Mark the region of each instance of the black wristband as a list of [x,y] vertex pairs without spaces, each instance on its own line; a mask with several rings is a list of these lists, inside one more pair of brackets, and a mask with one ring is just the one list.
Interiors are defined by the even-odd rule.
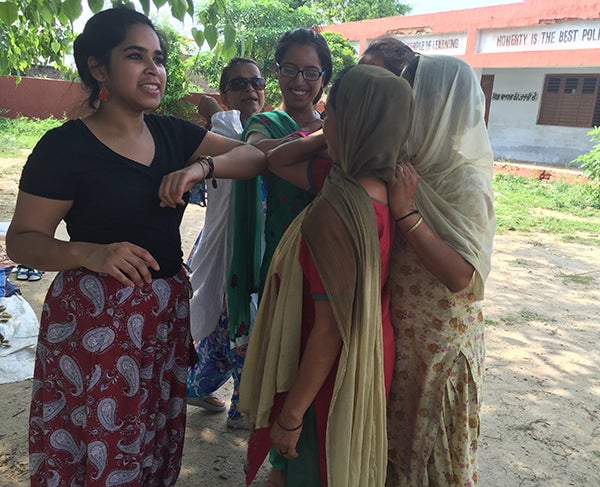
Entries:
[[407,214],[395,220],[397,222],[399,222],[407,218],[412,215],[417,214],[419,214],[419,211],[416,209],[413,210]]
[[303,422],[299,423],[301,424],[294,428],[285,428],[280,422],[278,417],[276,421],[276,422],[281,429],[287,432],[291,432],[295,431],[299,429],[303,426]]

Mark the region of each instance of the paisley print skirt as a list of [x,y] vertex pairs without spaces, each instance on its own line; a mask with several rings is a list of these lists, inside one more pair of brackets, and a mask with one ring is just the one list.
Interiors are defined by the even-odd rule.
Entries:
[[190,361],[189,300],[190,286],[184,271],[170,278],[153,280],[151,284],[134,288],[125,287],[114,278],[82,269],[59,272],[50,287],[42,312],[33,384],[29,437],[31,486],[173,486],[180,471],[186,418],[186,378]]

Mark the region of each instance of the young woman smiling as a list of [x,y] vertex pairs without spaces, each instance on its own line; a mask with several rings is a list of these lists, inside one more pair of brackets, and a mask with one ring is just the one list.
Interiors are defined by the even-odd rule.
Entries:
[[[250,296],[254,293],[261,293],[272,256],[283,234],[291,222],[314,198],[315,194],[295,186],[270,172],[266,172],[263,176],[252,181],[239,181],[235,182],[234,243],[227,295],[229,315],[229,334],[239,344],[247,344],[254,318],[250,304]],[[285,33],[277,44],[275,51],[275,70],[282,96],[281,106],[276,110],[255,115],[249,119],[245,127],[243,139],[266,152],[289,140],[289,136],[298,137],[319,130],[322,126],[321,116],[315,107],[332,75],[332,58],[327,42],[321,35],[310,29],[298,28]],[[274,451],[271,459],[276,469],[283,468],[280,457]],[[263,196],[266,192],[266,216],[263,209]]]
[[[188,121],[149,113],[159,106],[166,83],[164,42],[148,18],[126,7],[106,10],[92,16],[74,43],[74,54],[81,80],[90,93],[88,104],[94,113],[84,119],[71,120],[44,135],[32,152],[23,170],[15,212],[5,240],[10,257],[38,269],[60,271],[51,285],[42,311],[30,415],[30,472],[32,485],[174,485],[180,470],[185,426],[186,373],[192,357],[189,323],[189,282],[183,268],[179,228],[190,186],[207,177],[250,177],[263,171],[264,155],[252,146],[211,133]],[[57,240],[54,233],[61,219],[66,222],[70,241]]]

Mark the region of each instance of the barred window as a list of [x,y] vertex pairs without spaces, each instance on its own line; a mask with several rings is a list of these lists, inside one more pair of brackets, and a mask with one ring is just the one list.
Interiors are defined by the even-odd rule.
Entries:
[[591,127],[600,125],[600,74],[550,74],[545,76],[543,93],[538,118],[538,124],[580,127]]

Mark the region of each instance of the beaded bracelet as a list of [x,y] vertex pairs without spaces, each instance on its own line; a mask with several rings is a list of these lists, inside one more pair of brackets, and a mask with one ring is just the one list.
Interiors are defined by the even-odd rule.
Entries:
[[202,178],[203,180],[206,179],[205,175],[206,175],[210,172],[210,168],[206,162],[202,160],[196,160],[195,162],[201,166],[203,172],[203,176]]
[[399,222],[415,214],[419,214],[419,210],[415,209],[414,209],[407,214],[395,220],[397,222]]
[[421,216],[416,223],[406,232],[408,234],[414,232],[419,226],[423,222],[423,218]]
[[208,172],[204,178],[205,179],[212,179],[212,184],[213,188],[217,189],[217,182],[214,176],[214,171],[215,167],[213,158],[210,156],[199,156],[196,162],[197,162],[204,167],[202,163],[206,163],[208,168]]
[[301,428],[303,426],[303,422],[300,423],[297,427],[289,429],[290,428],[285,428],[280,422],[278,417],[276,421],[276,422],[281,429],[288,432],[292,432],[297,430]]

